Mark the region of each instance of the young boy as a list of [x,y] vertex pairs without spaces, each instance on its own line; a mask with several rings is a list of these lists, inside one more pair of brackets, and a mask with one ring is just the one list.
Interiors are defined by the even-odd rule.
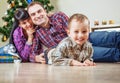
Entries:
[[68,22],[68,27],[67,34],[68,32],[68,37],[64,39],[59,43],[57,47],[51,50],[49,50],[48,54],[47,52],[48,64],[59,65],[64,65],[68,66],[66,65],[73,66],[94,66],[95,64],[92,59],[93,51],[93,49],[91,43],[89,42],[88,41],[89,34],[90,24],[89,20],[85,15],[81,14],[75,14],[71,16]]

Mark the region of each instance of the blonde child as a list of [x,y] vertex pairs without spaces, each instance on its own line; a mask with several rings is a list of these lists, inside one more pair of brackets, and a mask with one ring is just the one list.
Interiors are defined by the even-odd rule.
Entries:
[[67,34],[68,32],[68,37],[67,37],[60,42],[57,47],[51,50],[50,49],[48,53],[47,51],[48,64],[54,64],[52,65],[63,66],[61,65],[68,66],[93,66],[96,64],[93,61],[92,57],[93,53],[93,49],[91,44],[92,43],[88,42],[89,33],[90,29],[90,22],[88,18],[85,15],[81,14],[77,14],[79,13],[72,15],[69,20],[68,23],[68,27]]

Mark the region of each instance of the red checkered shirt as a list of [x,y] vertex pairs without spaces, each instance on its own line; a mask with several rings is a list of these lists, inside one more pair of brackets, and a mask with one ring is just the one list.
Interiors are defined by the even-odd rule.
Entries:
[[45,29],[45,28],[39,26],[38,28],[40,28],[36,30],[35,38],[33,42],[32,53],[30,56],[30,60],[31,62],[35,62],[35,56],[38,55],[43,52],[43,49],[42,44],[46,46],[48,48],[57,46],[60,41],[64,38],[67,37],[67,33],[66,31],[68,24],[68,16],[66,16],[63,12],[59,12],[54,14],[49,18],[50,22],[50,27],[49,29]]

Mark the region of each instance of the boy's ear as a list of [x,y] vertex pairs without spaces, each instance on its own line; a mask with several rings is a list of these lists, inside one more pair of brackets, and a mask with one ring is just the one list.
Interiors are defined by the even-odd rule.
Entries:
[[66,29],[67,34],[69,35],[70,33],[69,29]]
[[90,25],[89,27],[89,33],[90,31]]

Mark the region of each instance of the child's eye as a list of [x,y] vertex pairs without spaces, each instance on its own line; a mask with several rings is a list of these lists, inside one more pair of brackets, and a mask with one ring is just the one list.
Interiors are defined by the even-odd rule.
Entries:
[[82,33],[86,33],[88,31],[82,31]]
[[73,31],[76,33],[78,33],[78,31]]

